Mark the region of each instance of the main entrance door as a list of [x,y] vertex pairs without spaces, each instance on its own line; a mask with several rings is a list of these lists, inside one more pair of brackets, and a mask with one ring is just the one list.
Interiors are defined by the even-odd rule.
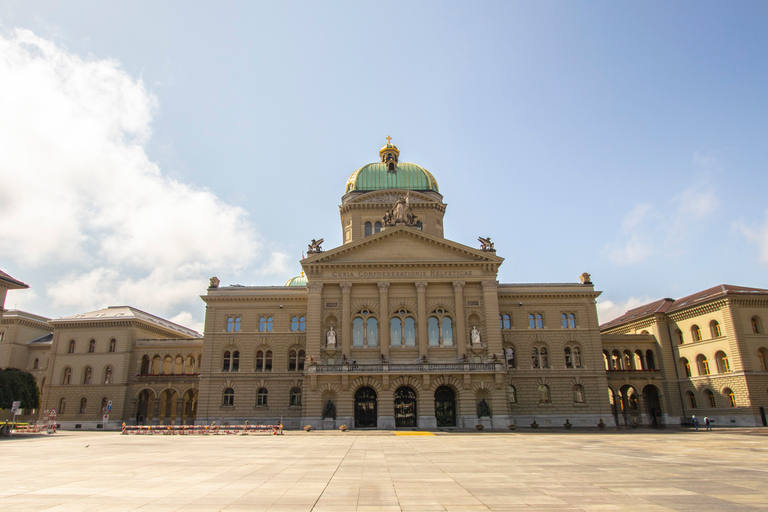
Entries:
[[437,426],[440,427],[456,426],[456,419],[455,396],[454,392],[448,386],[440,386],[435,392],[435,411]]
[[397,389],[395,396],[395,427],[417,427],[416,402],[416,394],[414,390],[409,387],[404,386]]
[[356,428],[375,428],[377,425],[377,394],[372,388],[366,387],[358,389],[355,395],[355,424]]

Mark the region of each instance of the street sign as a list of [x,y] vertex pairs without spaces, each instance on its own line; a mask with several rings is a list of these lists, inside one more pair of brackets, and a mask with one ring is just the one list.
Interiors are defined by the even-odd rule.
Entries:
[[111,400],[107,402],[109,403],[107,404],[109,409],[111,409],[112,405],[112,401]]
[[104,415],[103,416],[103,421],[105,424],[108,420],[109,416],[110,415],[106,414]]
[[11,412],[14,414],[18,414],[20,409],[21,403],[20,401],[13,401],[12,404]]

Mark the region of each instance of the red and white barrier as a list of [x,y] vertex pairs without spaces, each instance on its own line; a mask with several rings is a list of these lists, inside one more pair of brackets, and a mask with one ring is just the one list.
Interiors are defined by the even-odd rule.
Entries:
[[123,422],[121,434],[152,435],[244,435],[259,434],[282,435],[282,425],[229,425],[221,426],[213,424],[211,425],[179,425],[127,426]]

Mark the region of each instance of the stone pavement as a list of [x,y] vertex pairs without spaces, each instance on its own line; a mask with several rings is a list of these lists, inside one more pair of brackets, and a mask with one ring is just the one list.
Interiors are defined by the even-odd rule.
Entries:
[[427,435],[396,435],[392,432],[289,432],[282,436],[125,436],[108,432],[60,432],[52,436],[21,436],[0,439],[0,510],[29,511],[220,511],[368,511],[500,511],[523,510],[570,511],[754,510],[768,507],[768,429],[703,432],[676,431],[582,432],[476,432]]

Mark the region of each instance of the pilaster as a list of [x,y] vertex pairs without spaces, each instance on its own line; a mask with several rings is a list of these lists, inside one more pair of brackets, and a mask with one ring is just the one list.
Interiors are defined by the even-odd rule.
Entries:
[[388,291],[390,284],[389,282],[378,282],[379,296],[379,339],[380,351],[383,356],[388,357],[390,349],[389,312],[388,301]]
[[352,328],[351,323],[351,313],[350,309],[351,299],[351,294],[352,282],[341,282],[340,286],[342,293],[342,318],[340,328],[341,333],[342,355],[349,359],[351,356],[351,332]]
[[454,281],[453,284],[454,294],[456,327],[454,331],[454,342],[458,349],[458,356],[463,359],[466,354],[467,347],[465,335],[465,314],[464,309],[465,303],[463,294],[463,290],[465,283],[464,281]]
[[426,288],[428,284],[427,282],[416,282],[415,285],[417,293],[418,323],[418,335],[419,357],[422,358],[427,356],[428,352],[428,329],[426,303]]

